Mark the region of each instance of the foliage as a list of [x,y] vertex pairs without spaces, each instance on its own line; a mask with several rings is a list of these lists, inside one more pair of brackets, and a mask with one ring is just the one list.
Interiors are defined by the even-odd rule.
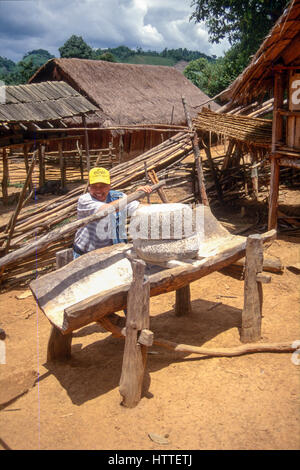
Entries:
[[100,49],[99,48],[97,52],[93,52],[93,54],[92,58],[95,60],[100,60],[112,62],[116,62],[117,61],[114,55],[110,52],[104,51]]
[[85,42],[81,36],[72,35],[64,44],[64,45],[59,48],[60,56],[63,58],[78,58],[91,59],[93,55],[93,51],[91,47]]
[[0,57],[0,74],[2,74],[4,75],[12,72],[14,69],[16,65],[12,60],[2,57]]
[[240,41],[250,41],[250,45],[253,53],[282,13],[289,0],[192,0],[192,6],[196,7],[191,17],[197,22],[205,21],[212,42],[217,42],[227,37],[232,45]]
[[22,60],[26,62],[30,60],[31,59],[34,66],[40,67],[44,64],[49,60],[55,57],[46,50],[42,49],[37,49],[39,50],[33,50],[25,54]]
[[30,51],[25,54],[21,61],[16,64],[14,62],[10,61],[13,64],[9,64],[10,68],[11,69],[6,72],[1,71],[1,66],[2,60],[8,60],[0,57],[0,80],[2,80],[8,85],[12,85],[23,84],[27,82],[30,78],[38,69],[41,66],[50,59],[54,57],[47,51],[43,49],[36,50]]
[[199,71],[196,64],[190,64],[190,68],[185,72],[197,86],[201,85],[203,90],[210,96],[214,96],[228,86],[242,71],[248,64],[252,55],[257,51],[260,45],[268,33],[282,13],[289,1],[285,0],[193,0],[192,5],[195,9],[191,17],[196,22],[204,21],[208,29],[210,41],[214,43],[219,43],[223,38],[228,38],[232,46],[226,53],[223,58],[218,59],[212,68],[207,65]]
[[243,51],[239,45],[235,45],[225,53],[224,57],[218,58],[216,61],[212,62],[202,58],[194,61],[191,61],[184,71],[184,75],[205,93],[210,97],[214,97],[229,86],[229,85],[242,71],[244,67],[244,62]]

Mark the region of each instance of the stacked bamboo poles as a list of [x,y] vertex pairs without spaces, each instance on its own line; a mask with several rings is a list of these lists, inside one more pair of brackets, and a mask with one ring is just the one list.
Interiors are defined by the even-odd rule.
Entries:
[[272,121],[265,119],[256,119],[246,116],[237,116],[229,114],[220,114],[207,110],[205,110],[198,114],[198,116],[193,121],[195,128],[200,131],[211,131],[215,133],[224,135],[229,138],[247,143],[259,147],[269,148],[272,140]]
[[[65,159],[66,181],[72,181],[86,179],[88,174],[86,168],[86,154],[85,150],[81,150],[81,157],[79,154],[77,149],[73,151],[65,151],[63,152]],[[24,155],[14,153],[8,156],[9,177],[8,175],[10,185],[19,185],[25,182],[27,172],[24,163]],[[46,181],[60,180],[61,174],[59,164],[59,152],[46,152],[44,157]],[[111,148],[107,149],[100,149],[90,150],[90,159],[92,166],[99,156],[101,156],[101,166],[110,169],[118,163],[119,159],[114,152],[115,148]],[[37,166],[33,173],[32,178],[33,184],[38,188],[39,182],[39,170]],[[3,160],[0,158],[0,181],[3,177]],[[28,153],[29,163],[30,163],[33,153],[33,152]],[[83,172],[80,171],[80,160],[82,158]]]
[[[37,237],[49,232],[60,224],[67,223],[76,216],[76,210],[78,198],[85,189],[85,184],[64,195],[44,204],[37,209],[23,211],[18,218],[10,244],[11,251],[20,248],[26,244],[32,242]],[[149,170],[159,170],[181,161],[192,153],[189,134],[180,133],[133,160],[115,166],[111,170],[112,187],[116,189],[127,189],[132,190],[135,186],[135,182],[144,177],[144,162],[146,162]],[[41,270],[53,266],[55,259],[55,251],[72,246],[74,233],[70,233],[67,237],[52,245],[50,249],[42,250],[34,256],[30,256],[23,259],[22,263],[12,264],[5,270],[1,280],[10,285],[29,279]],[[4,247],[6,238],[4,224],[0,229],[0,246]]]

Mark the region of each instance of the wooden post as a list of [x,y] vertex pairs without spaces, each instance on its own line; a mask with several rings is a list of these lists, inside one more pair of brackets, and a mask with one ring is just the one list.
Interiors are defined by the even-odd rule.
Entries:
[[44,147],[43,145],[39,145],[38,150],[39,168],[39,187],[41,188],[45,183],[45,176],[44,157]]
[[7,153],[7,149],[5,148],[3,148],[3,169],[2,186],[2,190],[3,204],[6,205],[8,204],[8,189],[9,173],[8,160]]
[[63,145],[62,141],[59,141],[58,144],[58,149],[60,165],[61,184],[61,188],[65,188],[66,184],[66,178],[65,161],[63,151]]
[[82,151],[82,147],[81,143],[80,146],[78,140],[77,139],[76,144],[79,156],[79,161],[81,176],[81,181],[84,181],[84,173],[83,166]]
[[85,139],[85,146],[86,158],[87,170],[89,174],[90,168],[90,162],[89,145],[88,133],[87,129],[86,116],[84,115],[82,115],[82,121],[84,129]]
[[257,166],[255,166],[255,164],[257,161],[257,152],[254,150],[252,150],[251,153],[251,161],[252,165],[251,172],[252,185],[253,189],[253,197],[256,201],[258,198],[258,173]]
[[175,316],[185,316],[191,313],[192,309],[191,310],[190,291],[190,286],[189,284],[177,290],[176,291]]
[[209,206],[208,200],[205,187],[203,170],[201,161],[200,152],[197,135],[196,131],[193,128],[192,121],[188,112],[184,96],[182,96],[182,101],[187,121],[188,126],[190,131],[193,132],[193,136],[191,138],[194,154],[196,166],[198,181],[199,192],[201,196],[201,201],[204,206]]
[[260,277],[258,275],[262,273],[263,267],[263,243],[260,235],[251,235],[247,238],[246,251],[245,273],[244,290],[244,306],[242,314],[242,325],[240,333],[240,338],[243,343],[259,341],[261,338],[261,327],[262,311],[263,295]]
[[119,162],[120,164],[122,162],[122,158],[124,150],[124,146],[123,139],[122,135],[120,135],[119,142]]
[[[150,182],[150,181],[147,169],[147,164],[145,160],[144,165],[145,173],[146,183],[147,184],[151,183]],[[147,192],[147,203],[150,204],[150,196]]]
[[223,194],[221,185],[218,178],[217,173],[211,153],[211,132],[209,132],[209,137],[207,146],[204,142],[204,138],[202,141],[203,146],[206,154],[210,169],[211,170],[217,192],[219,202],[222,204],[223,202]]
[[114,167],[113,166],[112,155],[112,151],[113,143],[111,142],[109,142],[109,154],[108,152],[109,162],[110,168]]
[[284,86],[282,72],[275,72],[274,85],[274,99],[273,110],[272,133],[272,153],[276,153],[276,145],[282,140],[283,136],[283,118],[279,111],[279,109],[283,107],[284,93]]
[[[131,408],[135,407],[141,399],[143,382],[146,364],[147,348],[143,343],[147,344],[145,340],[145,330],[149,330],[149,308],[150,286],[148,279],[144,280],[144,274],[146,265],[144,261],[140,260],[132,260],[133,281],[128,292],[126,326],[126,334],[122,368],[119,391],[123,398],[122,405]],[[143,333],[141,337],[141,344],[139,341],[139,332]]]
[[[154,169],[150,170],[149,169],[148,174],[150,179],[153,185],[154,184],[158,184],[159,182],[158,178],[154,170]],[[168,203],[168,200],[163,188],[159,188],[161,189],[158,189],[158,193],[163,204],[164,203]]]
[[[28,152],[28,146],[26,145],[23,146],[24,160],[25,164],[26,174],[28,174],[29,170]],[[32,179],[31,177],[28,184],[30,194],[33,189],[33,186]]]
[[280,169],[278,161],[273,155],[271,158],[271,164],[270,187],[269,203],[268,224],[268,230],[276,229],[277,225],[277,217],[278,199],[279,189],[280,173]]
[[[72,332],[65,335],[62,334],[59,329],[52,325],[48,342],[47,351],[47,362],[58,360],[63,360],[71,358],[71,352]],[[69,263],[73,260],[73,251],[72,247],[67,249],[63,250],[56,253],[56,270],[64,266]]]

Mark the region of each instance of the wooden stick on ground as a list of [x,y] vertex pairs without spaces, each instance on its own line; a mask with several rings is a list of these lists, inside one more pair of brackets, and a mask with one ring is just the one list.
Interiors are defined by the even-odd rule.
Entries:
[[[298,346],[293,346],[294,342],[292,341],[268,343],[256,343],[246,344],[230,348],[212,348],[192,346],[193,345],[180,344],[167,340],[161,338],[155,337],[153,344],[177,352],[192,354],[197,354],[212,357],[231,357],[244,355],[246,354],[270,352],[275,353],[289,353],[297,350]],[[111,323],[107,317],[104,317],[99,323],[116,337],[124,338],[126,335],[126,331]]]

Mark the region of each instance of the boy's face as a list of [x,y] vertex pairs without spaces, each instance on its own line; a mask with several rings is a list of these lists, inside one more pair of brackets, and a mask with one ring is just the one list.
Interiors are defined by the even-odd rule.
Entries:
[[96,183],[89,185],[89,191],[92,197],[102,202],[105,202],[111,187],[111,185],[110,184],[100,183]]

